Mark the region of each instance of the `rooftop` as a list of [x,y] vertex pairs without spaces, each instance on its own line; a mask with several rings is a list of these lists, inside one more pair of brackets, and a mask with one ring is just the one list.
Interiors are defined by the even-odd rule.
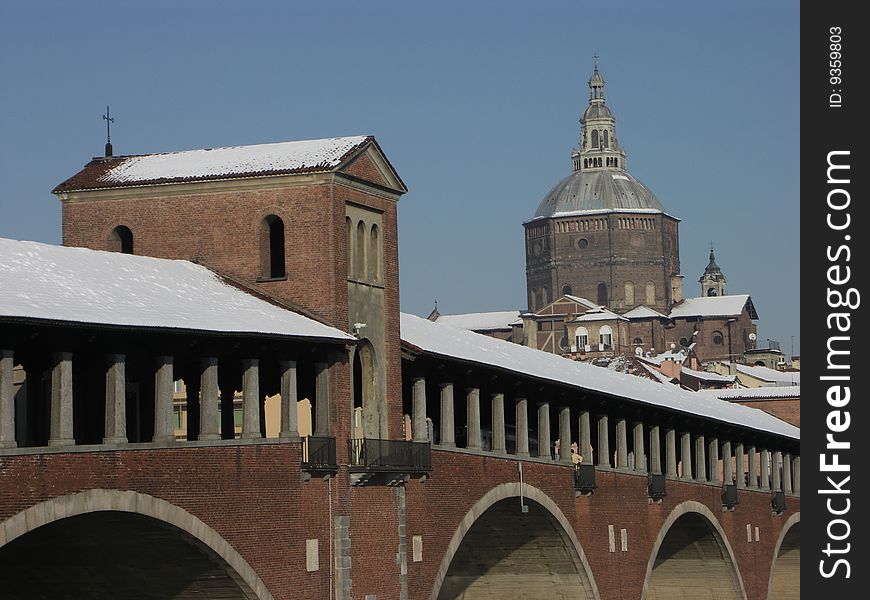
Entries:
[[736,372],[745,374],[762,381],[774,383],[778,385],[789,385],[800,384],[800,371],[780,371],[763,366],[752,366],[739,364],[735,364]]
[[750,388],[709,390],[704,390],[695,393],[701,393],[725,400],[753,400],[776,399],[800,399],[800,385],[795,386],[768,387]]
[[471,331],[488,331],[502,329],[510,329],[513,322],[515,322],[520,315],[520,311],[515,310],[511,311],[498,311],[471,313],[448,315],[439,315],[436,320],[437,323],[448,325]]
[[0,238],[0,321],[65,322],[132,328],[150,328],[240,334],[258,334],[350,342],[354,338],[346,333],[302,315],[269,303],[230,285],[209,269],[188,261],[162,259]]
[[78,190],[122,187],[157,184],[326,171],[334,169],[353,153],[375,139],[371,136],[352,136],[323,139],[296,141],[240,146],[94,159],[78,173],[55,188],[54,193]]
[[670,318],[691,317],[738,317],[746,306],[752,319],[759,318],[748,294],[733,295],[706,297],[687,298],[681,303],[673,307],[670,313]]

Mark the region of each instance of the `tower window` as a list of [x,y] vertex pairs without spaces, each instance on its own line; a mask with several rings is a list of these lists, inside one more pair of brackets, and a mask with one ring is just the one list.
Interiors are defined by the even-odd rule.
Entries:
[[651,281],[646,283],[646,303],[649,305],[654,305],[656,302],[656,287],[654,282]]
[[361,220],[357,223],[356,242],[356,254],[354,258],[355,264],[354,274],[357,279],[362,279],[365,277],[366,263],[366,224]]
[[133,235],[130,229],[124,225],[120,225],[113,229],[109,237],[109,243],[111,251],[129,254],[133,254]]
[[270,278],[279,278],[286,276],[285,259],[285,228],[282,219],[274,215],[269,215],[261,221],[260,236],[261,269],[264,276]]
[[625,305],[634,305],[635,301],[634,283],[630,281],[626,281],[624,285],[625,299]]
[[714,287],[710,287],[707,291],[707,296],[709,297],[713,297],[717,296],[717,292],[715,288]]
[[572,294],[572,290],[571,286],[566,284],[562,286],[562,295],[570,295]]
[[634,339],[634,345],[639,346],[643,345],[643,341],[641,337],[637,337],[635,338]]
[[603,132],[603,147],[608,149],[609,145],[609,133],[606,129]]
[[712,335],[712,341],[714,345],[718,346],[722,346],[724,342],[724,338],[722,332],[718,331],[714,331]]
[[599,148],[599,135],[597,130],[593,130],[592,133],[592,147],[595,148]]
[[597,291],[597,299],[599,305],[607,305],[608,301],[608,292],[607,285],[602,282],[598,284]]
[[372,281],[380,281],[380,259],[379,261],[380,252],[379,243],[380,245],[379,234],[379,229],[377,225],[373,224],[371,229],[370,242],[369,265],[369,276]]
[[346,241],[347,263],[347,276],[352,277],[353,257],[353,227],[351,218],[346,216]]

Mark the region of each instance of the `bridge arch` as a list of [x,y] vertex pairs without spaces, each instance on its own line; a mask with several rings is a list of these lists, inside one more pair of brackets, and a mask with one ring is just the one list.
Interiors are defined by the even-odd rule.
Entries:
[[133,517],[137,515],[178,528],[196,540],[208,553],[220,558],[233,571],[228,573],[245,597],[260,600],[273,600],[273,596],[251,566],[220,534],[189,512],[164,500],[149,495],[127,490],[93,489],[59,497],[37,504],[10,517],[0,524],[0,553],[10,543],[42,527],[68,519],[104,512]]
[[[746,600],[747,596],[734,554],[726,535],[714,513],[705,505],[696,501],[685,501],[674,508],[663,523],[652,548],[646,571],[641,600],[682,599],[702,600],[706,598],[721,600],[732,598],[736,600]],[[696,585],[690,589],[681,589],[683,585],[692,583]],[[669,560],[679,553],[682,561]]]
[[[556,503],[542,491],[530,485],[513,482],[499,485],[488,492],[472,506],[456,529],[449,543],[437,572],[430,600],[449,597],[447,587],[451,584],[448,580],[452,563],[468,546],[463,547],[463,542],[472,540],[481,526],[487,526],[489,520],[497,519],[500,511],[504,511],[507,506],[516,503],[512,510],[520,514],[519,496],[522,496],[529,507],[528,518],[534,520],[534,526],[544,531],[555,546],[559,547],[559,542],[572,563],[574,573],[567,574],[574,579],[574,594],[581,586],[588,599],[601,600],[589,563],[571,524]],[[544,596],[539,597],[560,598],[555,595]],[[576,598],[575,594],[567,597]]]
[[800,583],[800,539],[799,535],[800,513],[795,513],[788,518],[782,528],[772,557],[768,587],[768,600],[782,600],[799,597]]

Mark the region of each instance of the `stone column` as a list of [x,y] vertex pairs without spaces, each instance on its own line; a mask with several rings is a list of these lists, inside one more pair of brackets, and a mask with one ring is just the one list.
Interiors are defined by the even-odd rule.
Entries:
[[571,441],[570,407],[565,406],[560,409],[559,417],[560,445],[559,460],[565,463],[572,464]]
[[52,354],[53,365],[51,376],[51,405],[49,446],[61,446],[74,445],[73,422],[72,353],[61,352]]
[[635,471],[641,473],[646,473],[647,469],[644,436],[644,425],[642,421],[638,421],[633,423],[633,447],[635,463]]
[[324,437],[331,437],[331,386],[329,364],[326,362],[319,362],[315,364],[316,379],[315,383],[316,409],[314,435]]
[[126,402],[125,379],[125,355],[121,354],[107,356],[107,366],[105,378],[105,411],[103,444],[120,444],[127,443],[126,426]]
[[735,446],[735,473],[736,487],[743,490],[746,486],[745,476],[746,478],[746,470],[744,454],[744,447],[743,443],[737,443]]
[[454,448],[455,446],[454,397],[454,387],[452,382],[441,382],[440,387],[440,446]]
[[492,432],[492,451],[496,453],[506,454],[506,435],[505,428],[504,395],[501,393],[492,393],[491,398]]
[[782,453],[778,450],[773,452],[771,473],[772,477],[772,491],[782,491],[781,483]]
[[597,465],[602,468],[611,468],[610,460],[609,433],[608,415],[604,414],[597,416],[598,439],[597,458]]
[[220,401],[218,383],[218,362],[216,357],[203,358],[201,365],[200,390],[200,415],[199,440],[215,440],[220,439],[219,428],[218,406]]
[[[243,367],[243,418],[241,439],[260,439],[262,435],[260,425],[260,411],[259,370],[258,359],[244,359],[242,363]],[[322,401],[318,393],[317,400],[318,408]]]
[[721,480],[719,472],[719,445],[717,437],[713,437],[708,441],[709,474],[708,478],[711,483],[716,484],[720,484]]
[[691,434],[687,432],[683,432],[681,435],[681,457],[680,455],[682,470],[681,480],[690,481],[693,479],[692,472],[691,447]]
[[800,455],[796,455],[798,456],[793,457],[793,490],[794,494],[799,496],[801,491],[800,486]]
[[705,439],[704,435],[698,435],[695,440],[696,462],[696,480],[703,482],[707,481],[706,464],[706,460]]
[[722,462],[723,480],[724,484],[733,484],[733,471],[732,450],[732,446],[730,441],[727,440],[723,442],[722,449]]
[[666,431],[666,476],[675,479],[677,475],[676,444],[676,431],[672,428],[668,428]]
[[660,439],[660,429],[658,425],[653,425],[650,429],[650,472],[654,474],[662,474]]
[[173,356],[160,356],[155,359],[156,366],[155,377],[155,393],[154,434],[151,442],[160,443],[170,443],[175,441],[173,418],[173,391],[174,387]]
[[549,407],[549,403],[540,403],[538,406],[538,457],[552,459],[551,448],[550,421]]
[[770,489],[770,454],[768,449],[762,448],[760,451],[760,489],[765,490],[765,491]]
[[616,468],[624,470],[628,467],[627,436],[627,426],[625,418],[619,418],[616,422],[617,463]]
[[526,398],[516,398],[515,402],[516,416],[516,420],[517,456],[526,457],[530,455],[529,450],[528,427],[528,403]]
[[785,453],[783,456],[783,490],[785,494],[793,494],[792,477],[792,458],[790,453]]
[[12,350],[0,349],[0,448],[17,448],[15,433],[15,412],[13,379],[14,355]]
[[578,453],[580,454],[582,463],[592,463],[591,431],[590,416],[589,411],[582,410],[579,416],[579,434]]
[[479,388],[468,388],[466,393],[467,425],[467,439],[466,448],[478,450],[482,449],[480,411],[480,399],[479,401],[480,392]]
[[759,482],[758,475],[758,462],[756,449],[754,445],[747,445],[748,463],[748,471],[749,475],[748,484],[748,489],[758,489]]
[[299,441],[297,403],[298,399],[297,370],[297,362],[291,360],[279,361],[279,367],[281,371],[280,393],[281,401],[281,423],[279,433],[279,439],[283,441],[295,442]]
[[424,377],[412,377],[412,436],[414,441],[428,441],[428,432],[426,424],[426,381]]

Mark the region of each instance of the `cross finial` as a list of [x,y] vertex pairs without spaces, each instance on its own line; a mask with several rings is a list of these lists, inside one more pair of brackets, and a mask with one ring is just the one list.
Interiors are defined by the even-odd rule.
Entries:
[[107,126],[107,144],[111,142],[110,137],[110,123],[114,123],[114,117],[110,117],[110,110],[107,104],[106,114],[102,116],[102,119],[106,120]]
[[597,72],[598,69],[598,66],[599,56],[597,53],[593,55],[594,63],[594,68]]

